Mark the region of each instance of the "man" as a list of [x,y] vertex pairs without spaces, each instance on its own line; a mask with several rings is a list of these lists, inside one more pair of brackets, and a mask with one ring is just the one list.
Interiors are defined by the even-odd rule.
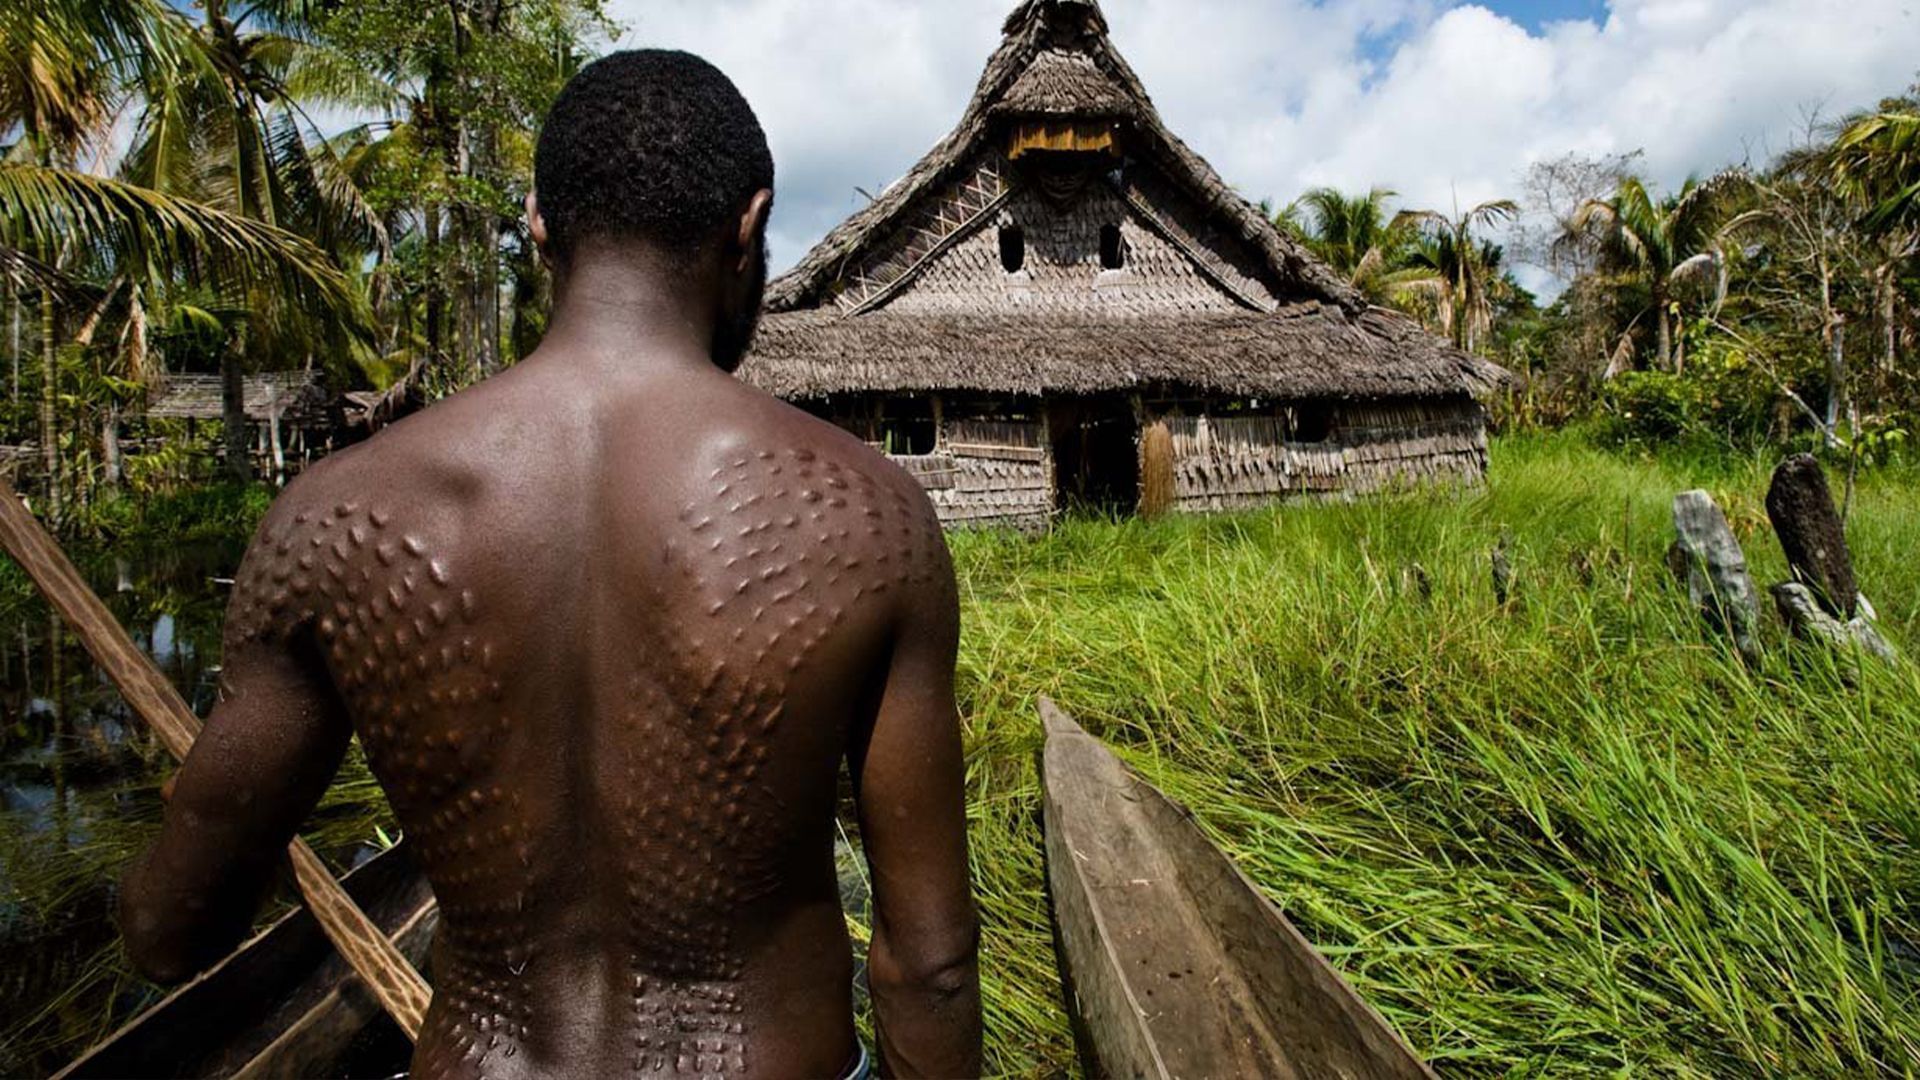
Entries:
[[416,1076],[842,1076],[867,1068],[852,1025],[852,969],[832,854],[839,765],[849,762],[875,894],[869,970],[884,1073],[962,1076],[980,1068],[976,925],[968,888],[961,752],[953,690],[957,596],[938,523],[916,483],[853,438],[734,380],[761,307],[773,166],[758,120],[725,75],[686,53],[640,52],[614,55],[582,71],[556,102],[538,147],[530,230],[556,273],[552,331],[526,362],[311,470],[274,505],[239,573],[228,621],[222,700],[177,781],[159,843],[126,882],[121,914],[132,957],[155,978],[178,982],[225,953],[244,932],[285,845],[321,795],[356,731],[442,906],[434,1000],[413,1062]]

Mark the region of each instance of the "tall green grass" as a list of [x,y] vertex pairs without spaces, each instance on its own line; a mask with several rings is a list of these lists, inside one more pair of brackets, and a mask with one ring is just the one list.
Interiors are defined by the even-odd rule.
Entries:
[[[1849,1076],[1920,1074],[1920,675],[1793,647],[1768,611],[1766,664],[1754,671],[1703,633],[1663,566],[1673,493],[1704,485],[1728,508],[1762,588],[1786,575],[1761,509],[1769,461],[1629,459],[1565,435],[1498,443],[1488,490],[1152,523],[1070,523],[1039,540],[981,533],[954,540],[965,612],[961,686],[968,731],[971,839],[985,926],[984,972],[992,1069],[1005,1074],[1052,1074],[1072,1062],[1044,902],[1034,757],[1041,740],[1033,699],[1048,693],[1181,802],[1441,1072],[1460,1075]],[[1920,532],[1920,485],[1911,474],[1881,474],[1864,481],[1851,524],[1860,576],[1896,643],[1919,648],[1920,570],[1911,554]],[[1488,557],[1503,529],[1512,530],[1518,596],[1504,608],[1494,601]]]

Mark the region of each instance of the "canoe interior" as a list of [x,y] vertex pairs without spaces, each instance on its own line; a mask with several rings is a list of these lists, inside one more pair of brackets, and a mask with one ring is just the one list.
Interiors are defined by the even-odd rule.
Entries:
[[[208,972],[182,986],[59,1073],[58,1078],[104,1078],[361,1075],[390,1076],[406,1067],[407,1042],[388,1021],[303,907],[278,920]],[[397,938],[416,966],[424,958],[437,916],[430,889],[401,846],[375,857],[342,879],[348,893],[384,932]]]
[[1042,701],[1048,736],[1042,756],[1048,880],[1069,1002],[1090,1075],[1131,1077],[1430,1078],[1433,1074],[1178,806],[1142,780],[1051,703]]

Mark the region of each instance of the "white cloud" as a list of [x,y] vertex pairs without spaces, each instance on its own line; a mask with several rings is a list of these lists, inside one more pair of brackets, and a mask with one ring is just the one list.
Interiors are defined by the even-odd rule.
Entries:
[[[1487,5],[1418,0],[1105,0],[1116,43],[1136,68],[1171,126],[1249,197],[1287,200],[1311,185],[1392,186],[1408,204],[1446,207],[1514,193],[1528,164],[1569,151],[1596,153],[1645,150],[1645,166],[1662,185],[1750,158],[1758,162],[1787,144],[1809,106],[1838,115],[1905,89],[1920,70],[1920,4],[1915,0],[1612,0],[1605,23],[1568,20],[1533,31]],[[613,9],[631,28],[621,44],[680,46],[705,55],[733,75],[762,114],[781,170],[774,261],[788,266],[870,192],[897,178],[956,122],[1014,0],[949,0],[921,5],[889,0],[614,0]]]

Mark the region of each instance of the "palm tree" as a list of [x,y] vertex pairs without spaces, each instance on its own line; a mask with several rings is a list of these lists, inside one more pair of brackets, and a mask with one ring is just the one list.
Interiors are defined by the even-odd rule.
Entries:
[[1830,152],[1832,176],[1841,188],[1865,200],[1871,208],[1863,223],[1869,231],[1883,234],[1899,229],[1912,230],[1920,226],[1920,111],[1888,111],[1859,118],[1844,129]]
[[[225,0],[204,0],[204,16],[167,80],[149,89],[135,146],[126,164],[127,176],[158,190],[190,196],[242,218],[299,233],[332,254],[348,258],[384,241],[380,222],[356,186],[347,180],[303,109],[306,103],[353,108],[384,104],[391,95],[379,81],[359,71],[305,32],[306,5],[288,0],[263,0],[236,15]],[[364,327],[363,319],[343,322],[308,305],[285,303],[284,293],[256,287],[247,306],[255,316],[243,323],[221,363],[228,472],[236,479],[250,479],[244,407],[244,367],[308,355],[318,342],[337,354],[353,346],[340,329]]]
[[1882,368],[1892,372],[1896,362],[1903,293],[1900,281],[1920,251],[1920,108],[1909,98],[1902,108],[1881,107],[1883,111],[1855,119],[1842,130],[1819,164],[1830,175],[1839,191],[1865,209],[1861,229],[1868,239],[1876,310],[1881,330]]
[[1504,282],[1500,270],[1501,248],[1478,238],[1475,234],[1518,217],[1519,205],[1509,200],[1488,201],[1451,217],[1435,210],[1405,210],[1394,220],[1393,227],[1417,232],[1423,238],[1410,261],[1412,270],[1424,270],[1426,274],[1401,280],[1399,289],[1429,298],[1437,314],[1441,332],[1466,352],[1475,352],[1492,332],[1495,299]]
[[1309,191],[1284,212],[1290,219],[1301,222],[1300,233],[1310,249],[1374,302],[1385,302],[1389,296],[1384,280],[1408,245],[1406,231],[1394,228],[1387,215],[1386,202],[1397,194],[1385,188],[1374,188],[1363,195],[1351,196],[1327,186]]
[[1627,177],[1609,199],[1590,199],[1580,205],[1565,225],[1559,245],[1588,247],[1599,255],[1602,267],[1644,283],[1651,300],[1641,315],[1652,315],[1656,338],[1655,364],[1662,369],[1678,369],[1674,345],[1674,321],[1679,290],[1712,283],[1716,306],[1726,291],[1726,260],[1721,238],[1722,202],[1728,192],[1745,185],[1745,174],[1730,170],[1703,182],[1690,178],[1676,194],[1657,199],[1639,177]]

